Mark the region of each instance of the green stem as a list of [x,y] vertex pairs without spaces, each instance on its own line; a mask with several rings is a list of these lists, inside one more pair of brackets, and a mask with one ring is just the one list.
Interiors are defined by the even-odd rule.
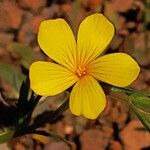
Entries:
[[48,114],[48,115],[41,117],[42,118],[39,122],[35,122],[31,125],[22,129],[20,129],[15,133],[14,137],[22,136],[23,135],[33,133],[33,131],[34,131],[38,128],[46,124],[47,123],[51,123],[57,119],[61,114],[69,108],[69,100],[66,100],[61,106],[54,111],[52,112],[51,110]]

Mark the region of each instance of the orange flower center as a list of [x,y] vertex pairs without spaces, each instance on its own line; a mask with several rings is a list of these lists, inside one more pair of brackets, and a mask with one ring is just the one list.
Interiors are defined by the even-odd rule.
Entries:
[[80,78],[86,75],[87,75],[88,72],[86,67],[82,67],[78,66],[76,70],[76,75]]

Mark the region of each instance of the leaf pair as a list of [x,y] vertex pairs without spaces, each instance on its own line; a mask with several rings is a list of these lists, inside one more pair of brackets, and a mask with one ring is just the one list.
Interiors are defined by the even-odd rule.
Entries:
[[136,93],[135,93],[131,95],[131,103],[130,107],[131,109],[137,116],[143,124],[147,129],[150,133],[150,98],[146,96],[149,96],[150,95],[141,93],[142,94]]
[[115,92],[119,93],[121,92],[125,92],[126,94],[127,95],[117,94],[113,94],[113,98],[117,99],[118,100],[122,100],[122,101],[127,103],[131,110],[139,119],[149,132],[150,132],[150,92],[142,91],[137,91],[131,88],[125,87],[127,88],[124,88],[112,87],[111,90],[112,91],[115,93]]

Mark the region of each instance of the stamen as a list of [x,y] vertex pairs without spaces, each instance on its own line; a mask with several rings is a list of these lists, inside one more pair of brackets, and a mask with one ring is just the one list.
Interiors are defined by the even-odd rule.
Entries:
[[76,72],[77,76],[80,77],[84,76],[88,73],[87,72],[85,67],[82,68],[81,66],[78,66]]
[[84,75],[87,73],[84,71],[83,74]]

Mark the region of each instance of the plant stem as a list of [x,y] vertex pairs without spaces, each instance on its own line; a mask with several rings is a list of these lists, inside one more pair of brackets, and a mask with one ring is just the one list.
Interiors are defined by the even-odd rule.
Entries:
[[14,137],[17,137],[23,135],[32,133],[38,128],[46,124],[47,123],[51,123],[57,119],[61,114],[69,108],[69,100],[66,100],[63,104],[54,111],[50,111],[48,114],[48,115],[42,117],[42,118],[39,122],[35,122],[31,125],[25,128],[21,129],[20,129],[15,133]]

